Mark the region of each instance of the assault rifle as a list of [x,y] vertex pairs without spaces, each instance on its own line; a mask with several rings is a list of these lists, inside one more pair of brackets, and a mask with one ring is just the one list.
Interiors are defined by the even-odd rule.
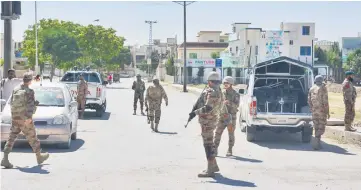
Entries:
[[[189,113],[191,113],[198,109],[199,102],[202,97],[204,91],[207,87],[207,84],[202,91],[196,102],[193,106],[192,111]],[[186,129],[187,127],[187,126],[191,120],[195,117],[195,115],[193,116],[189,116],[188,120],[185,126]]]

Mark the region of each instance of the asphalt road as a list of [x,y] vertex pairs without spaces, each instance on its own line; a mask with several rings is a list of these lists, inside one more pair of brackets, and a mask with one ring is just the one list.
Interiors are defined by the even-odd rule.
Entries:
[[213,178],[198,178],[197,174],[206,167],[205,155],[200,134],[200,128],[196,120],[192,121],[186,130],[184,126],[193,103],[197,97],[193,94],[185,94],[169,87],[165,87],[169,97],[169,107],[163,106],[161,122],[159,129],[160,133],[151,132],[144,116],[132,116],[132,110],[133,93],[130,87],[133,79],[123,79],[121,83],[111,85],[107,92],[108,108],[103,118],[96,118],[94,112],[86,112],[84,120],[79,120],[78,135],[78,140],[74,141],[70,150],[60,150],[50,146],[42,147],[51,153],[49,160],[44,165],[36,166],[36,159],[29,146],[18,145],[10,155],[10,160],[17,167],[13,169],[1,169],[1,190],[55,190],[74,189],[109,190],[120,189],[124,190],[143,189],[171,190],[184,189],[200,190],[205,189],[252,189],[275,190],[280,189],[291,190],[320,189],[336,190],[361,189],[361,149],[348,145],[340,145],[333,141],[325,139],[323,151],[317,152],[312,150],[310,144],[304,144],[300,142],[300,133],[296,135],[264,133],[260,135],[261,142],[251,143],[247,142],[244,135],[238,126],[236,132],[236,144],[234,148],[234,157],[225,158],[227,147],[228,134],[224,134],[219,151],[218,163],[222,173]]

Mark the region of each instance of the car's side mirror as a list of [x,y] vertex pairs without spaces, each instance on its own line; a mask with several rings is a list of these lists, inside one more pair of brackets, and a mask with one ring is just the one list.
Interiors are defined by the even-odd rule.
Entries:
[[244,94],[245,90],[246,89],[239,89],[239,91],[237,91],[241,94]]
[[1,99],[1,104],[3,107],[6,103],[6,100],[5,99]]
[[109,83],[107,81],[103,81],[102,85],[107,85]]

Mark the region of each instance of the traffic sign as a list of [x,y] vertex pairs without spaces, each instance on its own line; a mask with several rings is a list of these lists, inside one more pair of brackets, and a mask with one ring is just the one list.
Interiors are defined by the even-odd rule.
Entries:
[[215,64],[216,68],[221,68],[222,66],[222,59],[216,59],[216,60]]

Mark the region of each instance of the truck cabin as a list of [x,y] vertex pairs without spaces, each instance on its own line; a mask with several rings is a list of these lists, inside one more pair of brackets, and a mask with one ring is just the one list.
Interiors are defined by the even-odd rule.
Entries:
[[254,83],[253,96],[256,97],[256,108],[257,112],[293,113],[308,113],[309,111],[307,99],[309,89],[312,85],[313,81],[313,77],[312,66],[302,62],[288,58],[289,59],[283,59],[260,63],[254,66]]

